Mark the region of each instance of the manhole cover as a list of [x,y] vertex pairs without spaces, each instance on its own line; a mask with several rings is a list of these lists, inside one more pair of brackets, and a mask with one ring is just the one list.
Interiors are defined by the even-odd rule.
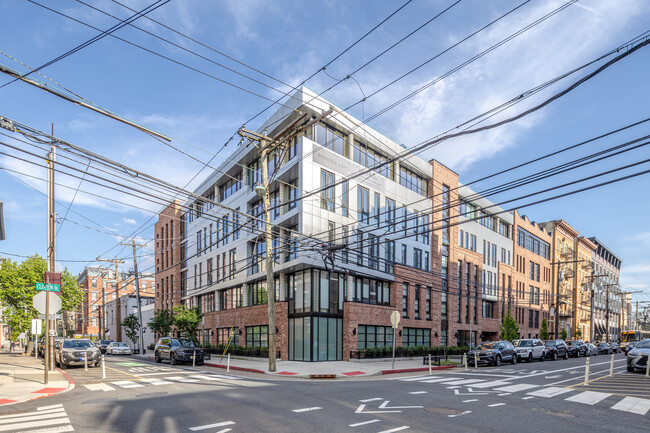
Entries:
[[100,399],[90,400],[82,402],[82,404],[98,404],[110,402],[119,400],[116,398],[102,398],[104,399]]
[[456,409],[440,407],[429,407],[424,409],[426,411],[433,414],[442,415],[456,415],[462,413],[462,411]]
[[163,396],[169,394],[166,392],[156,392],[152,393],[148,393],[136,395],[136,398],[147,398]]

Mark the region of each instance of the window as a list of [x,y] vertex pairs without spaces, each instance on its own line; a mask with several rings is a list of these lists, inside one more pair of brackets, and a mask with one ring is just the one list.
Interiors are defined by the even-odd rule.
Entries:
[[415,289],[414,305],[415,311],[415,319],[418,320],[420,319],[420,286],[416,284]]
[[428,251],[424,251],[424,269],[425,271],[429,271],[430,269],[430,254]]
[[197,257],[201,256],[202,250],[202,240],[201,231],[199,230],[196,234],[196,239],[197,251],[196,255]]
[[395,253],[395,242],[392,240],[388,240],[385,245],[385,254],[386,258],[385,263],[385,272],[390,273],[394,273]]
[[368,259],[369,263],[369,267],[373,269],[379,269],[379,244],[378,237],[374,235],[368,235],[368,248],[369,254]]
[[237,174],[231,177],[231,178],[219,188],[219,198],[220,202],[225,200],[241,189],[242,185],[242,173]]
[[248,302],[249,306],[267,304],[267,300],[266,281],[262,280],[252,283],[248,284]]
[[390,305],[390,282],[386,281],[377,280],[369,278],[355,277],[354,280],[354,301],[363,303],[379,305]]
[[293,209],[298,205],[296,200],[298,195],[298,181],[299,180],[295,179],[290,181],[284,186],[285,190],[285,199],[286,207],[285,212],[288,212]]
[[216,329],[217,344],[228,344],[229,341],[231,345],[239,345],[239,330],[236,326],[231,328],[220,328]]
[[419,269],[422,269],[422,250],[417,248],[414,248],[413,253],[413,266]]
[[246,345],[256,347],[268,347],[268,328],[267,324],[262,326],[246,326]]
[[359,186],[357,194],[358,196],[358,216],[357,218],[359,222],[369,223],[369,189]]
[[97,288],[97,280],[96,278],[92,278],[91,280],[91,284],[92,288]]
[[517,229],[517,245],[526,249],[544,258],[549,259],[550,257],[550,244],[544,241],[527,231],[519,227]]
[[335,189],[333,185],[334,183],[334,174],[321,169],[321,188],[327,188],[321,191],[321,208],[329,211],[334,213],[335,207]]
[[357,329],[358,347],[359,350],[364,350],[368,348],[381,347],[391,347],[393,344],[393,328],[391,327],[364,325],[359,325]]
[[403,265],[407,265],[407,245],[403,244],[401,246],[401,262]]
[[243,307],[242,287],[238,286],[230,289],[218,291],[218,298],[219,306],[220,310],[225,310]]
[[226,215],[223,218],[223,241],[222,243],[224,246],[228,244],[229,240],[230,226],[229,217],[230,216]]
[[343,135],[339,132],[328,126],[322,123],[318,123],[313,126],[311,138],[315,142],[343,156],[345,152],[344,140]]
[[402,294],[402,317],[407,318],[408,318],[408,293],[409,287],[408,283],[403,283]]
[[233,214],[233,231],[232,235],[233,237],[233,241],[239,239],[240,230],[239,215],[239,208],[237,208]]
[[349,185],[348,181],[344,181],[342,184],[341,206],[342,210],[342,215],[347,217],[349,214]]
[[96,292],[92,292],[91,295],[91,301],[94,302],[97,300],[97,294]]
[[207,279],[207,286],[212,285],[213,281],[213,259],[209,258],[206,263],[207,271],[207,276],[206,281]]
[[400,166],[399,181],[400,185],[404,186],[409,189],[413,191],[422,195],[427,195],[427,183],[425,179],[404,167]]
[[494,318],[494,303],[489,301],[483,301],[482,306],[482,317],[485,318]]
[[[345,245],[349,245],[349,238],[348,240],[349,233],[349,229],[346,225],[342,226],[342,241]],[[349,249],[345,248],[342,251],[342,256],[343,262],[347,264],[349,261],[349,255],[348,250]]]
[[212,222],[209,226],[209,250],[212,251],[213,241],[213,226]]
[[198,266],[198,276],[199,280],[198,284],[200,288],[201,287],[204,285],[202,284],[203,268],[202,263],[199,263]]
[[420,242],[424,243],[425,245],[429,245],[430,243],[430,238],[429,234],[430,230],[429,223],[429,215],[425,215],[423,214],[420,218]]
[[411,347],[423,345],[426,346],[430,346],[430,335],[431,331],[430,329],[416,328],[409,328],[405,327],[403,330],[403,346]]
[[426,298],[425,300],[426,304],[425,306],[426,316],[426,320],[431,320],[431,287],[427,287],[425,290],[426,294]]
[[394,200],[386,198],[385,205],[386,205],[385,218],[386,223],[388,232],[395,232],[395,211],[396,209]]
[[355,142],[353,146],[353,161],[367,168],[374,168],[374,171],[389,179],[393,179],[393,177],[390,163],[386,163],[388,158],[361,143]]
[[261,171],[259,163],[259,159],[254,162],[247,165],[247,183],[252,190],[257,183],[262,183],[262,178]]
[[363,241],[364,239],[363,232],[359,230],[357,230],[357,265],[362,266],[363,266],[363,255],[364,245]]
[[378,193],[374,193],[374,201],[373,216],[376,226],[379,226],[380,222],[380,208],[381,210],[380,203],[380,194]]
[[230,279],[234,279],[236,274],[236,260],[237,262],[236,253],[236,249],[231,249],[229,252],[230,265],[229,270],[229,275]]

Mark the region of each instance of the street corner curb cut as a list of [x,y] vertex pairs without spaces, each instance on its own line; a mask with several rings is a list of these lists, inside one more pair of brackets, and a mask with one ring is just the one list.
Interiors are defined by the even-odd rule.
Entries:
[[70,391],[74,389],[76,385],[75,384],[74,380],[70,374],[58,368],[56,370],[63,375],[68,382],[69,387],[64,390],[52,393],[41,395],[31,398],[25,401],[31,401],[65,393]]
[[[382,370],[379,374],[383,375],[403,373],[429,371],[429,367],[420,367],[418,368],[401,369],[389,370]],[[449,369],[456,368],[456,366],[453,365],[449,366],[440,366],[432,367],[431,370],[445,370]]]

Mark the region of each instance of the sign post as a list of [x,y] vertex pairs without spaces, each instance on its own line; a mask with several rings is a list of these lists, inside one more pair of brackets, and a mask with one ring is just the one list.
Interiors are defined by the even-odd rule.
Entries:
[[396,335],[396,331],[401,318],[399,312],[394,310],[391,314],[390,319],[392,325],[393,331],[393,337],[392,360],[392,369],[394,369],[395,363],[395,355]]

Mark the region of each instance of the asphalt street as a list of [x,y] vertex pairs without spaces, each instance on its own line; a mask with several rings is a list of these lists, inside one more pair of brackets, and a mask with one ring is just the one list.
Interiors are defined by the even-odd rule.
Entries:
[[135,433],[154,432],[357,432],[361,433],[424,432],[466,432],[543,431],[580,432],[647,431],[650,425],[650,380],[641,373],[626,373],[624,355],[615,355],[614,375],[610,377],[610,356],[592,357],[589,384],[583,386],[585,358],[468,369],[452,369],[429,376],[423,373],[330,380],[270,379],[266,376],[246,373],[229,374],[209,367],[173,366],[127,357],[106,357],[106,379],[102,379],[102,369],[77,367],[68,370],[77,385],[73,391],[57,396],[0,409],[0,432],[131,432]]

